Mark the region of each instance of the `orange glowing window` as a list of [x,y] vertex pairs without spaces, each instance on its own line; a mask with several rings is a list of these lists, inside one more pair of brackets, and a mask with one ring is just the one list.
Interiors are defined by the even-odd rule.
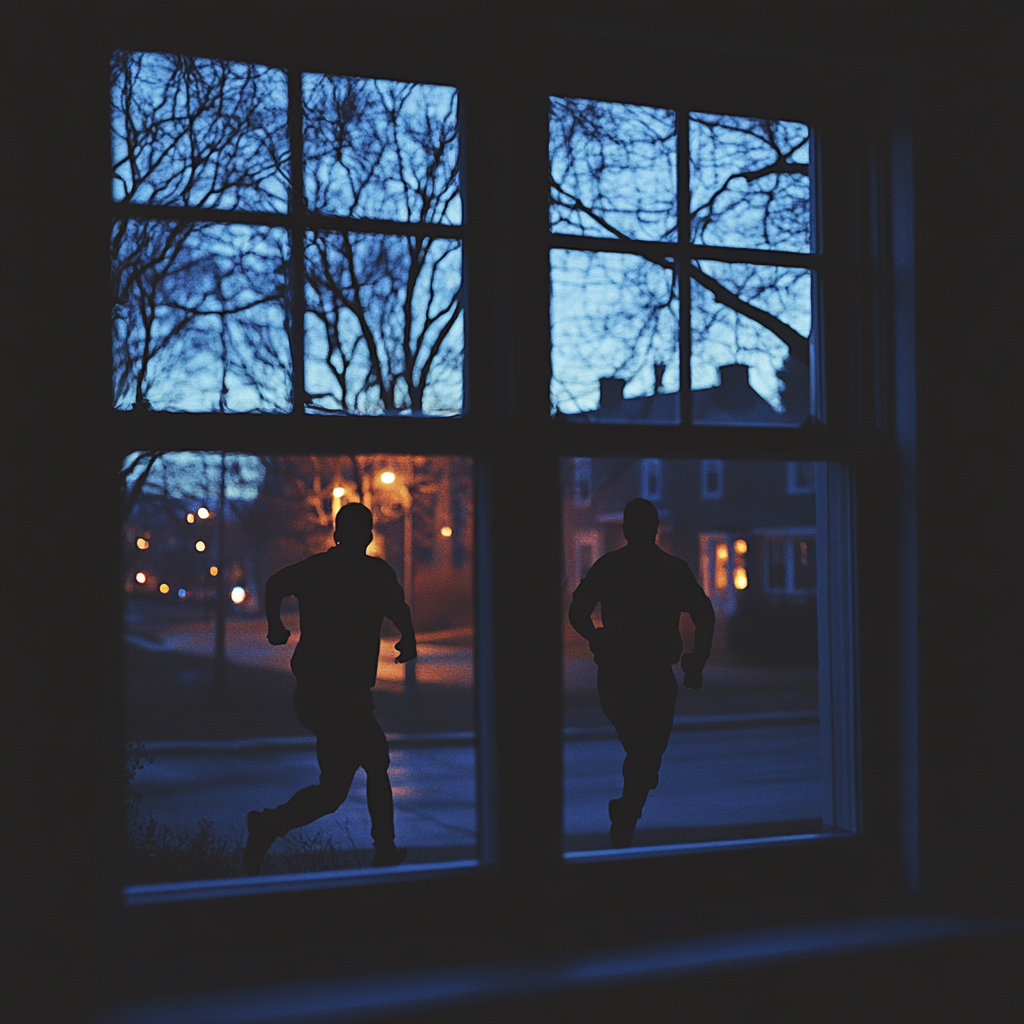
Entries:
[[715,588],[722,591],[728,587],[728,570],[727,565],[729,557],[729,549],[727,544],[720,543],[715,546]]

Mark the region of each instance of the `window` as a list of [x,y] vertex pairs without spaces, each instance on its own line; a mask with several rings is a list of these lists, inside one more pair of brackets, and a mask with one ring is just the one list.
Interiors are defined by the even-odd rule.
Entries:
[[722,497],[724,488],[723,465],[721,460],[702,460],[700,467],[700,498],[705,499],[714,499]]
[[791,462],[786,462],[786,492],[793,495],[814,493],[815,485],[813,474],[813,467],[805,463]]
[[[811,379],[816,362],[812,301],[817,245],[812,226],[812,140],[810,127],[800,122],[714,114],[555,96],[550,99],[552,412],[579,421],[785,426],[801,425],[810,413]],[[688,169],[689,232],[679,227],[680,168]]]
[[452,87],[296,73],[255,65],[154,53],[121,52],[114,58],[112,92],[113,171],[114,407],[141,410],[359,414],[458,415],[463,405],[461,205],[458,177],[458,96]]
[[591,459],[578,458],[573,461],[573,498],[576,505],[583,507],[590,506],[592,496],[591,491],[592,484],[591,469]]
[[[287,740],[246,761],[245,775],[310,754],[306,736],[286,733],[288,671],[244,661],[271,657],[257,634],[260,594],[272,542],[288,547],[287,561],[324,544],[335,507],[360,492],[381,523],[377,544],[411,594],[424,649],[413,673],[381,660],[380,716],[392,740],[398,810],[415,856],[402,870],[417,883],[495,863],[512,872],[597,858],[628,872],[636,851],[684,857],[700,845],[856,834],[860,826],[853,688],[850,451],[825,415],[825,347],[834,367],[852,343],[831,325],[823,264],[818,115],[816,104],[722,99],[723,108],[684,71],[628,89],[541,71],[548,104],[486,103],[464,85],[482,76],[454,54],[436,53],[407,75],[386,53],[290,66],[271,46],[260,63],[124,51],[114,61],[115,421],[128,495],[123,580],[129,648],[129,724],[164,716],[165,735],[133,730],[155,760],[137,770],[140,815],[160,810],[145,781],[159,778],[168,807],[194,784],[158,743],[213,743],[224,766],[268,737]],[[707,686],[682,695],[673,729],[754,786],[746,803],[706,773],[684,785],[675,763],[631,851],[609,851],[606,819],[616,742],[595,696],[593,659],[569,631],[565,613],[573,589],[600,556],[622,545],[622,506],[638,495],[658,504],[661,546],[686,560],[714,603],[720,621]],[[240,666],[272,672],[245,722],[236,699]],[[491,150],[495,125],[519,147],[514,160]],[[230,797],[243,811],[261,804],[248,780]],[[155,887],[133,891],[136,904],[173,898]],[[342,849],[345,808],[323,838]],[[750,755],[742,766],[724,749],[734,738]],[[212,701],[216,671],[224,678],[223,708]],[[173,128],[185,149],[156,145]],[[159,675],[174,686],[142,692]],[[762,741],[779,755],[756,760]]]
[[641,474],[640,495],[653,502],[659,501],[662,497],[662,459],[644,459],[641,463]]

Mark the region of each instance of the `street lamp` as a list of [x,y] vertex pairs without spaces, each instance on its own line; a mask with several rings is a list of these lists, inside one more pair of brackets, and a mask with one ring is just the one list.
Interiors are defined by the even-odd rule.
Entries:
[[[414,581],[413,568],[413,533],[412,496],[406,483],[398,483],[397,490],[403,510],[403,585],[407,602],[412,610]],[[407,661],[405,665],[405,688],[407,692],[414,691],[416,684],[416,674],[415,661]],[[380,473],[380,482],[388,486],[396,485],[397,477],[393,471],[387,470]]]

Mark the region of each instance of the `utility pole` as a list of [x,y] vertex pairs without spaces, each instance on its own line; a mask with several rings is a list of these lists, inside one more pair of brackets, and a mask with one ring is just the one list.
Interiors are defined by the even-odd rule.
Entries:
[[[412,495],[407,483],[403,485],[402,490],[404,510],[403,523],[404,527],[403,548],[403,585],[405,592],[406,601],[412,612],[414,589],[413,554],[414,543],[412,504]],[[414,692],[416,688],[416,664],[414,660],[405,663],[405,690],[409,693]],[[410,483],[412,469],[410,464]]]
[[221,452],[219,491],[218,518],[217,574],[215,578],[215,607],[214,702],[219,709],[225,704],[226,684],[226,546],[226,454]]

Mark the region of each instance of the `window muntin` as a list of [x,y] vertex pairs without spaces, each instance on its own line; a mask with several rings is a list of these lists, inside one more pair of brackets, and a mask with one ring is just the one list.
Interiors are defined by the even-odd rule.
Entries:
[[[275,69],[161,54],[118,53],[113,60],[112,125],[113,190],[118,209],[112,248],[114,291],[114,407],[200,412],[308,412],[365,415],[459,416],[463,405],[463,305],[457,90],[451,87],[306,74],[298,98],[289,95],[289,74]],[[204,210],[205,224],[192,211],[166,223],[167,205]],[[302,143],[288,132],[289,121],[302,119]],[[303,202],[291,194],[291,179],[302,182]]]
[[[551,96],[549,103],[551,266],[552,413],[586,421],[678,423],[681,409],[673,397],[689,381],[693,424],[796,427],[811,414],[813,224],[811,214],[810,128],[800,123],[690,112],[688,138],[677,138],[673,110]],[[689,244],[676,244],[677,165],[689,166],[691,202]],[[679,349],[678,272],[685,264],[690,282],[690,357]],[[568,250],[563,239],[570,234],[603,239],[590,251],[582,238]],[[773,251],[786,254],[775,266],[760,253]],[[673,146],[688,150],[672,160]],[[601,401],[604,391],[615,409]]]
[[[828,755],[832,725],[819,717],[845,713],[827,700],[832,686],[829,658],[819,660],[816,543],[829,532],[818,516],[828,516],[824,493],[788,494],[786,462],[726,460],[716,471],[730,475],[729,505],[703,488],[711,460],[593,458],[594,503],[584,510],[571,501],[572,459],[563,462],[563,529],[567,544],[599,541],[593,559],[623,546],[622,507],[642,493],[649,463],[661,463],[663,486],[657,505],[660,516],[659,547],[684,559],[713,604],[717,617],[713,650],[700,690],[680,688],[671,735],[656,788],[650,793],[633,842],[634,847],[683,844],[724,839],[817,832],[832,824],[831,787],[822,757]],[[623,749],[598,700],[597,670],[587,644],[564,622],[564,850],[572,855],[609,849],[607,801],[621,794]],[[778,589],[771,547],[780,536],[790,543],[799,563],[802,542],[809,552],[808,564],[787,578],[804,585]],[[692,648],[693,626],[685,613],[680,621],[685,651]],[[562,605],[567,609],[580,576],[567,579]],[[580,557],[565,562],[583,570]],[[593,619],[601,624],[600,604]]]
[[723,462],[719,460],[702,460],[700,464],[700,497],[704,499],[722,498],[724,491],[724,477]]
[[[241,874],[240,847],[247,811],[284,803],[294,791],[317,780],[314,738],[298,724],[291,706],[294,679],[288,668],[299,630],[294,599],[285,601],[284,618],[293,635],[285,649],[267,645],[262,589],[272,572],[330,546],[333,517],[344,502],[360,500],[374,511],[374,538],[368,551],[392,564],[410,599],[420,649],[414,672],[394,663],[394,635],[386,620],[374,693],[377,718],[390,739],[398,843],[409,846],[410,864],[477,859],[475,680],[473,661],[473,499],[470,461],[462,458],[388,455],[282,457],[210,452],[138,452],[126,460],[123,560],[126,720],[130,776],[128,884],[158,884]],[[274,843],[264,868],[267,873],[366,868],[372,855],[361,770],[340,810]]]

